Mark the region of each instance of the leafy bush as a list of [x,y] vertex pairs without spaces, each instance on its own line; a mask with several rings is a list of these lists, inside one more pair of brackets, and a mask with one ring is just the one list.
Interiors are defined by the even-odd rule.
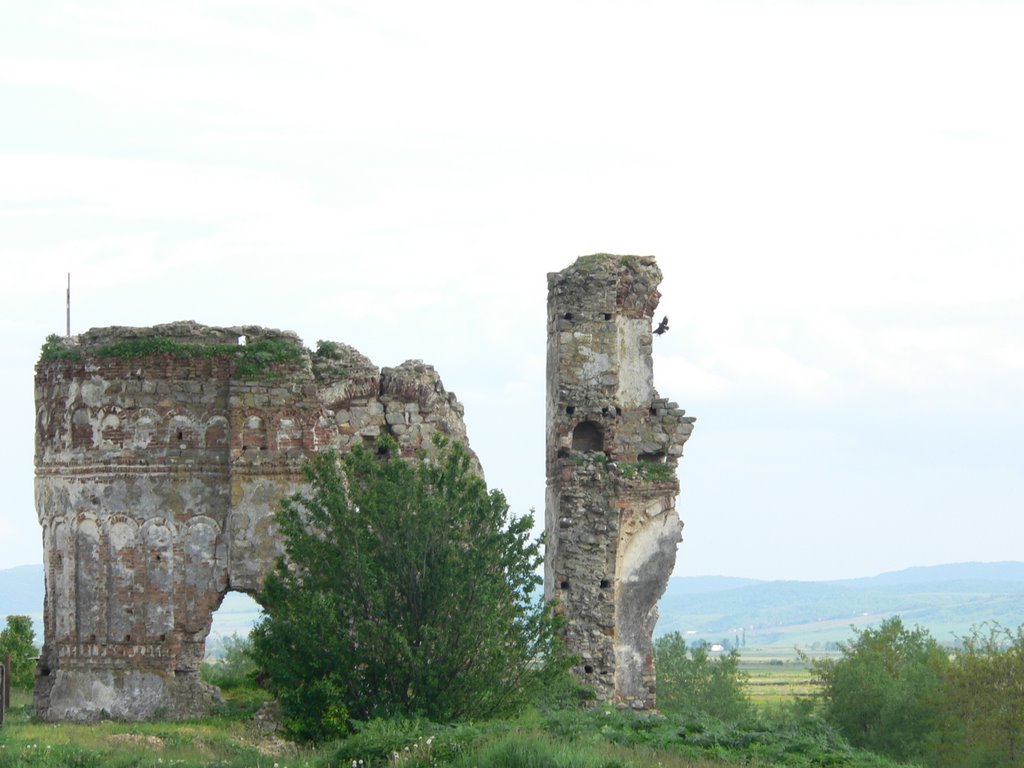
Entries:
[[409,462],[400,458],[394,440],[382,438],[375,453],[360,447],[344,457],[328,452],[316,456],[306,469],[311,493],[283,500],[278,518],[288,556],[267,579],[260,600],[265,616],[253,631],[255,657],[280,703],[289,733],[302,740],[323,740],[348,733],[350,722],[397,716],[422,716],[438,722],[503,715],[520,709],[548,679],[566,667],[554,652],[556,625],[547,608],[533,600],[541,557],[539,542],[531,541],[532,515],[510,520],[506,498],[472,473],[470,456],[462,445],[437,441],[438,455]]
[[898,616],[883,621],[878,629],[867,628],[858,632],[852,643],[841,646],[841,659],[820,659],[812,662],[812,669],[823,684],[829,718],[852,744],[903,759],[922,756],[931,734],[937,730],[940,718],[941,692],[950,664],[948,655],[926,631],[919,628],[906,630]]
[[679,631],[656,638],[654,646],[657,675],[657,700],[659,709],[667,713],[688,714],[692,715],[705,714],[724,720],[736,720],[748,712],[750,706],[743,689],[746,677],[739,669],[740,656],[735,649],[716,658],[712,657],[706,644],[702,643],[690,648]]
[[0,663],[7,654],[11,654],[11,686],[22,688],[31,688],[33,684],[36,660],[40,650],[34,644],[34,631],[30,617],[19,615],[9,615],[6,620],[7,627],[0,632]]
[[257,665],[252,656],[252,640],[247,636],[239,636],[237,633],[222,639],[221,644],[223,653],[221,658],[214,661],[204,661],[200,671],[201,678],[206,682],[224,689],[230,689],[254,685],[256,681]]
[[975,765],[1024,766],[1024,625],[1013,631],[993,624],[985,631],[975,628],[969,636],[961,639],[961,646],[956,653],[943,690],[943,728],[933,743],[936,764],[964,766]]
[[81,360],[81,353],[79,349],[67,346],[62,338],[55,334],[49,334],[42,346],[39,361],[43,362],[57,360]]

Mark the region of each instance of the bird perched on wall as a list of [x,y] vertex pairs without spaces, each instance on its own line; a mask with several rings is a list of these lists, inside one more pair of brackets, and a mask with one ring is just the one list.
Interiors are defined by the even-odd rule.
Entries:
[[659,335],[663,335],[668,329],[669,331],[668,317],[664,316],[657,327],[653,332],[654,334]]

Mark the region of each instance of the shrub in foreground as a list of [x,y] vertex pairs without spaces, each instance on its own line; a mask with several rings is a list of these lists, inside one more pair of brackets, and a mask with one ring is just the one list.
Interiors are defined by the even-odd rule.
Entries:
[[740,656],[734,649],[715,658],[704,643],[689,647],[680,632],[672,632],[656,639],[654,645],[657,674],[657,704],[662,712],[678,714],[705,714],[727,721],[738,719],[749,712],[750,704],[744,693],[745,674],[739,670]]
[[473,471],[471,457],[462,445],[438,440],[435,454],[405,461],[392,438],[382,438],[374,451],[360,446],[342,458],[330,451],[317,455],[306,468],[309,493],[284,499],[277,517],[287,552],[258,596],[265,616],[253,631],[254,657],[280,703],[289,734],[298,739],[320,741],[348,733],[353,722],[392,717],[423,717],[438,722],[490,718],[518,711],[545,680],[565,666],[554,653],[555,623],[548,609],[534,599],[542,557],[539,542],[531,540],[532,515],[512,519],[503,494],[489,490]]

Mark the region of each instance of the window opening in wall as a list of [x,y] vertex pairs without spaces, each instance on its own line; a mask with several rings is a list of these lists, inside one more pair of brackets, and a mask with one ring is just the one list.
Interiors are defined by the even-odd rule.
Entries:
[[592,421],[583,421],[574,428],[572,436],[572,448],[575,451],[588,452],[599,452],[603,451],[603,433],[599,425]]
[[568,580],[564,580],[560,582],[560,589],[567,590],[568,590],[570,585]]
[[237,344],[240,346],[245,346],[247,343],[247,337],[244,335],[240,335],[237,340]]
[[610,581],[607,579],[602,579],[600,582],[600,586],[602,589],[606,589],[610,587]]
[[649,415],[654,416],[658,415],[657,414],[657,409],[653,406],[649,408]]
[[573,314],[570,312],[568,312],[563,315],[563,319],[571,321],[572,319],[573,321]]
[[602,410],[602,415],[607,417],[610,413],[610,409],[607,407],[603,407]]
[[207,661],[222,661],[227,651],[248,637],[260,614],[260,605],[248,594],[232,590],[225,594],[218,608],[212,614],[210,631],[206,644],[205,654]]
[[575,406],[567,406],[566,408],[566,412],[569,416],[574,414],[576,409]]
[[622,415],[622,411],[621,407],[616,407],[615,410],[617,416],[621,416]]
[[604,319],[609,322],[612,318],[612,314],[610,313],[604,313]]
[[593,673],[594,669],[593,669],[592,665],[584,665],[584,669],[585,673],[589,674]]

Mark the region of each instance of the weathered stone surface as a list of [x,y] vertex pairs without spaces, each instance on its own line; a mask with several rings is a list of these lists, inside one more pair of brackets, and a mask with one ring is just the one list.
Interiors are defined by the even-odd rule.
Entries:
[[679,488],[675,467],[695,421],[675,404],[659,397],[653,385],[651,320],[660,298],[657,287],[662,277],[653,257],[598,255],[582,257],[563,272],[548,274],[547,427],[547,467],[545,592],[547,599],[556,599],[567,620],[565,636],[569,651],[581,659],[574,671],[583,683],[593,686],[599,700],[643,710],[656,705],[652,634],[657,618],[657,605],[673,569],[683,526],[674,507]]
[[[63,343],[78,359],[44,359],[36,367],[36,506],[43,533],[46,585],[44,612],[45,640],[36,681],[36,715],[47,721],[91,721],[107,717],[127,720],[198,715],[217,701],[219,693],[198,678],[212,615],[228,589],[254,593],[282,550],[273,517],[282,496],[303,489],[302,463],[315,452],[333,447],[343,452],[384,432],[394,435],[405,456],[431,447],[436,431],[466,443],[462,406],[431,367],[415,360],[381,371],[359,352],[342,344],[323,345],[320,354],[305,351],[294,334],[251,326],[216,328],[181,322],[147,328],[97,328]],[[258,374],[237,377],[232,353],[185,356],[164,352],[126,358],[104,355],[115,343],[160,338],[187,345],[238,345],[241,336],[249,343],[272,338],[294,345],[300,353],[289,362],[272,362]]]

